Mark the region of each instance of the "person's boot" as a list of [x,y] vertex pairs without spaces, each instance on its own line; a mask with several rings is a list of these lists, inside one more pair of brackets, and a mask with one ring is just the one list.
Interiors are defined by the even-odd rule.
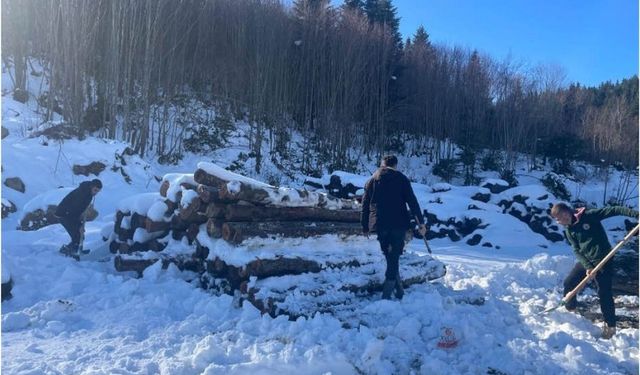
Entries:
[[383,286],[382,299],[391,299],[391,294],[395,287],[396,282],[395,279],[385,279]]
[[399,278],[396,279],[395,288],[395,296],[401,301],[404,295],[404,290],[402,282],[403,281]]
[[63,254],[67,254],[68,250],[68,248],[69,244],[66,244],[62,246],[59,250],[59,252]]
[[607,340],[611,338],[615,335],[616,331],[616,327],[614,326],[608,326],[606,322],[604,323],[603,324],[603,329],[601,337]]
[[77,255],[79,251],[79,244],[71,243],[68,247],[69,253],[73,255]]

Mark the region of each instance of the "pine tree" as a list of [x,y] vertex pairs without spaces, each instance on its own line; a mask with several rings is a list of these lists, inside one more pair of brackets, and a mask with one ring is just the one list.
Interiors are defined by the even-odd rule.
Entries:
[[343,5],[343,9],[354,10],[364,10],[364,4],[363,0],[345,0]]
[[393,6],[391,0],[366,0],[364,6],[364,10],[368,17],[371,23],[375,23],[383,25],[389,28],[398,49],[401,49],[402,39],[399,29],[399,24],[400,20],[397,14],[397,8]]
[[431,42],[430,44],[429,36],[424,27],[424,26],[421,25],[417,30],[414,36],[413,40],[413,44],[418,48],[422,46],[428,49],[429,48],[431,47]]

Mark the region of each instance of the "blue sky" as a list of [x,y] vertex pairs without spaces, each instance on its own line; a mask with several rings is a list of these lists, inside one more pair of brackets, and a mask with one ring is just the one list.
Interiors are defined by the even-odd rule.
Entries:
[[596,85],[607,80],[616,81],[638,73],[638,0],[632,0],[453,0],[393,0],[400,17],[400,30],[404,37],[412,35],[421,24],[425,27],[433,43],[451,46],[457,45],[485,52],[499,61],[510,55],[513,59],[533,65],[537,63],[551,63],[564,67],[568,82],[579,82],[586,85]]

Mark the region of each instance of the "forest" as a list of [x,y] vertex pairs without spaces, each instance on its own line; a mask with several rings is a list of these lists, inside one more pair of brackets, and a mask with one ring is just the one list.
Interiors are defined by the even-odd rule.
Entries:
[[249,124],[248,138],[258,172],[263,158],[288,158],[292,150],[294,133],[302,135],[304,149],[321,155],[321,166],[308,155],[302,155],[302,170],[312,175],[320,168],[353,170],[357,157],[376,157],[387,151],[424,156],[427,163],[440,163],[444,169],[448,160],[460,160],[467,165],[479,162],[479,151],[503,154],[498,167],[507,174],[514,169],[516,155],[529,155],[531,169],[552,162],[560,172],[574,159],[635,170],[638,164],[638,76],[589,88],[577,83],[567,83],[564,68],[555,65],[520,61],[512,56],[500,61],[480,51],[431,43],[426,24],[405,40],[400,34],[396,8],[390,0],[347,0],[337,7],[327,0],[297,0],[289,3],[273,0],[2,0],[2,70],[11,72],[12,92],[2,91],[25,103],[35,88],[27,88],[29,75],[44,75],[48,86],[35,89],[44,124],[57,112],[78,133],[129,141],[138,153],[177,163],[185,151],[201,152],[221,147],[237,122]]

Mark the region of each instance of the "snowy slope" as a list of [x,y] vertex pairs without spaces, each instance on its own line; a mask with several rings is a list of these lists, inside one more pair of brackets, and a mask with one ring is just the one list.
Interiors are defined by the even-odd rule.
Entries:
[[[351,302],[351,308],[335,315],[321,314],[292,321],[262,315],[248,302],[238,308],[231,296],[210,294],[198,286],[196,275],[171,267],[163,271],[158,263],[146,270],[143,278],[116,272],[101,237],[112,225],[116,208],[133,195],[158,192],[160,183],[154,178],[169,173],[193,173],[198,161],[190,156],[181,167],[161,166],[130,155],[126,166],[119,165],[114,155],[122,153],[127,144],[90,138],[43,145],[43,139],[26,137],[26,129],[35,117],[32,102],[25,106],[3,96],[2,122],[11,135],[2,140],[2,178],[20,177],[27,185],[24,194],[2,186],[2,197],[13,201],[19,210],[2,221],[2,270],[13,274],[14,298],[2,303],[2,371],[9,374],[60,373],[188,374],[201,373],[410,374],[504,373],[511,374],[634,374],[638,372],[638,329],[621,329],[611,341],[598,340],[599,327],[585,318],[560,310],[541,317],[535,313],[560,301],[562,280],[574,263],[568,245],[549,242],[511,215],[503,214],[493,200],[484,204],[469,198],[483,188],[451,186],[449,191],[432,193],[437,180],[420,168],[410,169],[412,165],[424,165],[417,159],[401,158],[401,168],[409,169],[413,178],[431,185],[413,184],[422,207],[443,217],[472,215],[489,224],[482,234],[501,249],[476,247],[444,239],[430,241],[435,257],[447,264],[447,274],[441,281],[409,287],[403,301],[383,301],[373,297]],[[60,224],[27,233],[14,229],[28,202],[35,204],[60,186],[71,188],[89,177],[72,175],[71,165],[102,161],[108,168],[98,176],[106,185],[95,201],[99,217],[87,225],[87,246],[97,255],[79,263],[56,252],[68,238]],[[330,235],[317,239],[280,243],[276,240],[253,241],[240,248],[217,246],[239,262],[249,255],[268,256],[284,246],[300,252],[344,252],[378,248],[375,238],[344,242]],[[455,302],[446,291],[471,291],[486,298],[483,306]],[[438,348],[444,327],[451,327],[460,344],[453,349]],[[540,188],[535,179],[522,180],[518,192],[535,196]],[[410,242],[407,251],[422,256],[426,251],[420,239]],[[238,155],[227,149],[229,156],[215,156],[213,162],[227,166]],[[130,183],[110,166],[122,166],[131,179]],[[621,226],[622,218],[608,219],[607,228]],[[594,182],[590,188],[594,197],[601,195],[602,187]],[[367,179],[342,174],[355,183]],[[473,202],[479,210],[466,209]],[[621,232],[611,232],[614,241]],[[172,244],[175,252],[182,244]],[[344,321],[355,322],[346,328]]]

